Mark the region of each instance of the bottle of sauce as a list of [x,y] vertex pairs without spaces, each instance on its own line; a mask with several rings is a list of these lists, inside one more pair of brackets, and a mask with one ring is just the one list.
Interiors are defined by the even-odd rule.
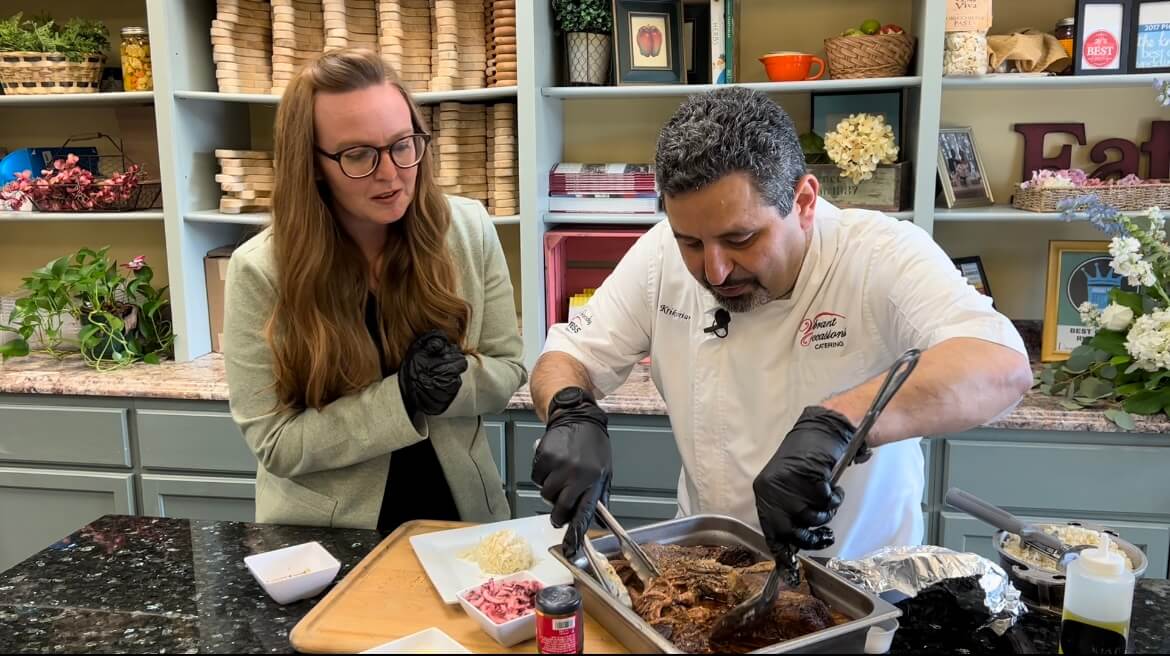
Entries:
[[584,654],[584,616],[581,595],[573,585],[557,585],[543,588],[538,593],[536,599],[536,637],[538,653],[545,654]]
[[1102,533],[1099,547],[1086,550],[1067,567],[1059,648],[1059,653],[1125,654],[1127,647],[1133,600],[1135,577],[1118,551],[1113,549],[1109,535]]
[[1054,36],[1058,39],[1062,47],[1070,58],[1070,63],[1068,69],[1063,73],[1068,74],[1073,70],[1071,59],[1074,55],[1076,29],[1075,25],[1076,21],[1075,17],[1069,17],[1061,19],[1057,23],[1054,32]]

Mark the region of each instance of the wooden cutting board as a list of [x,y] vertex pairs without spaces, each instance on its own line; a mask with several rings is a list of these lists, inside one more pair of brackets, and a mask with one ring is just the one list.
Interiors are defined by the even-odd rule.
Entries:
[[[415,554],[409,540],[411,536],[471,525],[466,523],[423,520],[406,523],[388,536],[370,553],[295,626],[290,635],[290,642],[297,651],[305,653],[355,653],[436,626],[471,651],[483,653],[536,653],[536,641],[530,640],[507,649],[496,643],[458,604],[446,605],[431,583]],[[605,629],[587,615],[585,627],[585,653],[629,653]]]

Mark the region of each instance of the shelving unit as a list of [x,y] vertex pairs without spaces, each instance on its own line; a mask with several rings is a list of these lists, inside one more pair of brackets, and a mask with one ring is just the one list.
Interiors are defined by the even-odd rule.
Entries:
[[[211,351],[202,257],[213,248],[233,242],[268,222],[268,214],[225,214],[217,211],[220,189],[214,181],[216,148],[251,148],[280,98],[274,95],[218,92],[208,35],[216,10],[216,0],[144,0],[153,53],[155,92],[0,98],[0,107],[84,107],[110,105],[154,104],[165,211],[97,215],[0,213],[0,221],[163,221],[168,271],[177,333],[176,356],[180,361],[199,357]],[[714,89],[713,85],[680,85],[585,87],[562,87],[560,38],[555,34],[549,2],[518,0],[516,7],[518,85],[513,87],[417,93],[418,103],[516,101],[520,206],[518,216],[493,218],[512,241],[519,235],[519,277],[512,282],[520,291],[526,363],[532,366],[542,349],[545,334],[544,233],[557,225],[647,226],[663,219],[664,215],[556,214],[548,212],[548,170],[566,157],[567,137],[578,127],[573,120],[598,121],[604,131],[610,126],[591,109],[613,106],[618,114],[644,102],[660,111],[692,94]],[[949,225],[986,222],[1059,224],[1060,215],[1023,212],[1007,205],[953,210],[936,208],[937,147],[944,94],[1004,90],[1025,94],[1064,89],[1119,89],[1152,86],[1158,75],[943,78],[942,61],[946,6],[936,0],[899,0],[908,30],[916,39],[915,68],[903,77],[851,80],[827,79],[789,83],[751,82],[741,85],[773,94],[781,103],[810,92],[899,89],[905,91],[903,157],[913,163],[913,190],[906,211],[891,214],[933,232],[936,220]],[[744,13],[766,9],[779,16],[770,0],[745,0]],[[591,103],[588,118],[571,119],[573,103]],[[835,24],[837,8],[818,7],[798,10],[832,17]],[[748,24],[740,36],[754,29],[757,41],[763,39],[763,26]],[[743,53],[742,66],[759,68],[750,51]],[[840,9],[841,21],[850,22],[850,10]],[[819,25],[815,29],[829,34],[839,28]],[[647,123],[644,130],[656,134],[659,126]]]
[[76,107],[145,104],[150,104],[155,101],[155,92],[145,91],[117,92],[78,94],[17,95],[12,96],[0,95],[0,107]]
[[98,222],[123,221],[163,221],[165,217],[163,210],[150,210],[148,211],[105,212],[64,213],[50,212],[20,212],[6,211],[0,212],[0,221],[64,222],[69,221]]
[[[420,92],[412,95],[419,105],[437,104],[443,102],[457,102],[470,103],[490,101],[500,101],[514,99],[517,94],[517,87],[511,86],[479,89],[432,92]],[[177,99],[269,105],[279,105],[280,95],[263,94],[222,93],[217,91],[176,91],[174,95]]]
[[1040,91],[1048,89],[1062,89],[1067,88],[1094,89],[1141,87],[1145,86],[1152,87],[1156,79],[1166,79],[1168,75],[1162,74],[1090,75],[1082,76],[1043,76],[1027,74],[992,74],[981,77],[964,78],[960,77],[947,77],[942,79],[942,86],[946,89],[1015,89]]
[[[899,77],[876,78],[853,80],[835,80],[829,79],[800,82],[774,82],[744,83],[736,85],[769,93],[801,93],[815,91],[850,91],[912,88],[920,86],[922,79],[919,75]],[[573,99],[594,98],[637,98],[685,96],[717,89],[722,85],[697,85],[619,86],[597,87],[566,87],[552,86],[542,88],[542,95],[551,98]]]

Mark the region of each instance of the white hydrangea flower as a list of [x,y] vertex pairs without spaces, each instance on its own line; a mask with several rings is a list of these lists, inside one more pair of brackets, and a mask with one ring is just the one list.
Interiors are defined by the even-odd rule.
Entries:
[[1127,352],[1133,357],[1137,366],[1149,372],[1170,368],[1170,310],[1162,309],[1137,318],[1127,336],[1125,344]]
[[1157,281],[1152,266],[1142,256],[1140,244],[1136,238],[1130,237],[1114,237],[1110,243],[1109,250],[1112,259],[1110,266],[1117,273],[1128,277],[1130,285],[1153,286]]
[[848,177],[856,184],[871,178],[879,163],[891,164],[897,159],[898,149],[894,144],[892,127],[886,124],[883,115],[853,114],[839,122],[834,130],[826,134],[824,140],[826,153],[836,166],[841,169],[843,176]]
[[1159,207],[1155,206],[1148,209],[1147,214],[1150,224],[1150,236],[1154,241],[1165,243],[1167,236],[1165,228],[1165,218]]
[[1092,302],[1086,301],[1078,307],[1078,310],[1082,324],[1096,331],[1101,327],[1101,310]]
[[1130,325],[1134,318],[1134,313],[1131,308],[1114,303],[1103,310],[1100,316],[1100,326],[1105,329],[1113,331],[1124,331]]

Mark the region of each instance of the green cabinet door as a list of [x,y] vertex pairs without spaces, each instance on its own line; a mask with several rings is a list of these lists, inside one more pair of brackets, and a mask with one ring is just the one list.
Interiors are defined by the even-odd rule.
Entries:
[[0,468],[0,528],[0,571],[6,570],[28,557],[100,517],[109,514],[131,514],[135,512],[133,475],[129,473],[107,473],[59,470]]
[[[1144,551],[1149,561],[1145,578],[1167,578],[1167,567],[1170,560],[1170,526],[1143,522],[1113,522],[1085,519],[1085,522],[1109,527],[1116,531],[1121,537]],[[978,553],[998,563],[992,543],[992,537],[997,530],[983,522],[963,513],[943,512],[941,516],[941,546],[957,551]],[[1075,518],[1066,516],[1057,519],[1031,516],[1021,516],[1024,520],[1035,522],[1067,521]]]
[[214,477],[155,475],[142,475],[143,505],[143,515],[198,520],[255,522],[255,483],[253,479],[243,479]]
[[229,413],[194,410],[138,409],[135,414],[142,465],[146,469],[169,469],[254,474],[257,466],[256,458],[245,442],[240,430]]
[[0,460],[28,463],[46,463],[70,465],[92,465],[129,468],[131,464],[131,452],[126,409],[66,405],[0,403]]

